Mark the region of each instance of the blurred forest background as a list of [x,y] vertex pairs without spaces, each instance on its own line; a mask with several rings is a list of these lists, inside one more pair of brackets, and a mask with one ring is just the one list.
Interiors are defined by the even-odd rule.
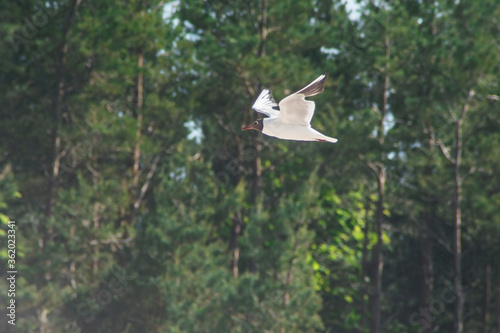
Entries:
[[[7,262],[7,220],[16,220],[17,260],[17,318],[15,330],[5,321],[7,280],[0,280],[2,315],[0,332],[237,332],[404,332],[500,333],[500,6],[498,1],[425,0],[359,1],[354,13],[340,0],[176,1],[141,0],[25,0],[0,3],[0,205],[2,262]],[[258,116],[250,107],[263,86],[271,88],[277,100],[306,85],[324,71],[330,75],[324,93],[314,98],[317,107],[312,126],[340,140],[337,144],[289,142],[239,130]]]

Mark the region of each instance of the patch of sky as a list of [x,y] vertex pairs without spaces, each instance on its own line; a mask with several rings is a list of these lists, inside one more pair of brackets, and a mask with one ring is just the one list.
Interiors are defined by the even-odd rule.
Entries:
[[176,181],[181,181],[185,179],[186,175],[186,169],[185,167],[181,167],[176,170],[172,172],[169,173],[170,178]]
[[327,59],[331,59],[336,55],[340,53],[340,50],[336,48],[327,48],[323,46],[320,49],[321,52],[326,55]]
[[[180,6],[180,1],[173,1],[164,5],[163,10],[163,19],[167,22],[171,23],[174,29],[180,24],[180,20],[175,15],[178,10]],[[185,33],[184,38],[189,41],[194,42],[198,41],[200,39],[200,35],[197,33]],[[188,31],[194,31],[194,26],[187,21],[183,22],[187,32]]]
[[163,10],[163,19],[167,21],[172,23],[174,28],[177,27],[180,22],[178,18],[174,17],[174,15],[178,9],[180,5],[180,1],[171,1],[164,5]]
[[187,137],[188,140],[193,140],[198,144],[200,144],[203,138],[203,132],[201,127],[199,123],[193,120],[190,120],[183,124],[188,129],[189,133]]
[[355,0],[346,0],[344,3],[350,20],[354,21],[358,21],[361,15],[361,5]]
[[[389,111],[387,111],[383,123],[383,130],[384,136],[387,135],[388,131],[393,128],[396,122],[393,114]],[[377,128],[374,128],[371,134],[373,138],[378,136],[378,132]],[[377,110],[379,109],[374,109]]]
[[384,129],[384,135],[386,135],[388,131],[394,127],[395,123],[395,119],[393,114],[391,113],[393,112],[388,111],[384,120],[384,125],[383,123]]

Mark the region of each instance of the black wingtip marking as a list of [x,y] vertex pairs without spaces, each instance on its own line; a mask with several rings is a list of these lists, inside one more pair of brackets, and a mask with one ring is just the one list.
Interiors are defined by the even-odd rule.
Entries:
[[307,86],[301,90],[300,89],[297,93],[303,94],[307,97],[314,96],[323,92],[324,90],[325,83],[328,76],[327,73],[323,73],[324,77],[322,78],[316,82],[313,81],[314,83]]

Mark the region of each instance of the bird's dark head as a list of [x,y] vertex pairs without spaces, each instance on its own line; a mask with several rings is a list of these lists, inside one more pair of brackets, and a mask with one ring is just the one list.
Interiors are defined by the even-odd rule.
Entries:
[[251,129],[256,130],[262,132],[263,128],[263,119],[258,119],[249,125],[243,128],[242,127],[242,131],[246,130],[250,130]]

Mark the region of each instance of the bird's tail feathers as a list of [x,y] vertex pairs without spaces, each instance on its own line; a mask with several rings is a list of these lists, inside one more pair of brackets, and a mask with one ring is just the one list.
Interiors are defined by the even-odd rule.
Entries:
[[322,136],[321,138],[315,139],[320,142],[326,142],[335,143],[339,140],[338,139],[326,136]]

